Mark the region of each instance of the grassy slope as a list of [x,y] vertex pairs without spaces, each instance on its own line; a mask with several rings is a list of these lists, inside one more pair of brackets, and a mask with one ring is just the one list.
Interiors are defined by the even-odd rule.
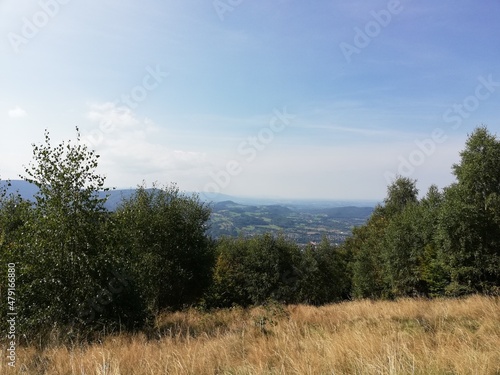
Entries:
[[158,328],[147,339],[144,334],[107,337],[102,343],[82,348],[69,348],[57,346],[41,351],[34,348],[18,348],[18,361],[16,371],[8,371],[4,357],[0,365],[0,373],[37,374],[111,374],[115,375],[178,374],[500,374],[500,299],[474,296],[465,299],[435,300],[418,300],[406,299],[395,302],[355,301],[321,307],[299,306],[256,308],[250,310],[234,309],[205,313],[194,310],[163,315],[157,319]]

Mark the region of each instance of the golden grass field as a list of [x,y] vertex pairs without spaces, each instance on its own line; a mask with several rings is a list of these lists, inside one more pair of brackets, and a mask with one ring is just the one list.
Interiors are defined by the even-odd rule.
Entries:
[[102,343],[72,348],[56,345],[44,350],[33,348],[18,348],[16,369],[9,369],[4,358],[0,366],[1,374],[100,375],[206,374],[464,374],[500,374],[500,298],[474,296],[462,299],[405,299],[397,301],[355,301],[316,307],[300,305],[286,306],[273,305],[250,309],[229,309],[208,313],[195,310],[164,314],[157,319],[157,329],[151,334],[121,334],[105,338]]

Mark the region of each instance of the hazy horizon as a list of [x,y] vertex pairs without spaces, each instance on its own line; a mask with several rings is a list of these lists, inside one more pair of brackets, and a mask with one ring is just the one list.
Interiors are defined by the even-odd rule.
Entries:
[[[233,200],[242,204],[295,204],[302,203],[319,204],[323,203],[327,205],[335,203],[356,203],[365,204],[371,207],[383,202],[383,198],[379,199],[360,199],[338,198],[323,198],[319,197],[299,198],[285,198],[278,196],[263,196],[237,195],[221,193],[212,193],[200,191],[189,191],[180,189],[181,192],[187,194],[198,194],[201,200],[208,201],[221,202],[227,200]],[[4,182],[11,181],[14,185],[6,190],[9,194],[18,189],[17,182],[28,184],[28,182],[20,179],[6,179],[2,178],[0,181],[0,188],[5,187]],[[105,188],[110,188],[112,193],[114,191],[118,192],[132,190],[134,191],[139,185],[128,187],[113,187],[105,186]],[[152,185],[147,185],[146,188],[152,188]],[[162,187],[162,185],[156,187]],[[168,184],[164,186],[169,186]]]

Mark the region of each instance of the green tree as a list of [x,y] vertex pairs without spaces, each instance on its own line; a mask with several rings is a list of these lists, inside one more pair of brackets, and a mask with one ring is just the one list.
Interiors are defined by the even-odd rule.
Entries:
[[[391,289],[391,293],[396,296],[405,296],[426,295],[430,292],[438,293],[438,284],[442,286],[438,280],[439,260],[436,251],[435,237],[442,200],[442,195],[434,184],[429,189],[427,195],[420,201],[416,201],[412,198],[390,221],[385,234],[385,241],[384,258],[387,282]],[[416,188],[406,190],[417,192]],[[439,279],[444,275],[439,272]]]
[[451,279],[451,283],[447,289],[450,294],[459,294],[475,292],[486,292],[498,290],[500,283],[500,226],[498,214],[500,210],[499,200],[500,192],[500,141],[484,127],[480,127],[469,136],[464,150],[460,153],[461,159],[460,163],[453,166],[453,172],[457,179],[456,183],[447,188],[439,222],[440,230],[439,236],[440,242]]
[[423,292],[421,284],[420,266],[420,262],[423,256],[424,245],[422,236],[418,231],[418,224],[422,211],[416,202],[407,205],[404,209],[391,220],[386,230],[385,238],[384,254],[385,276],[390,287],[391,294],[395,296],[403,296],[418,295]]
[[320,270],[320,264],[316,246],[309,244],[301,251],[300,256],[293,265],[292,272],[287,277],[287,281],[289,285],[293,285],[294,291],[297,298],[296,302],[301,303],[317,305],[322,304],[327,293],[326,288],[335,286],[331,285],[325,285],[324,276]]
[[402,212],[408,204],[413,204],[418,202],[418,190],[416,187],[416,181],[405,177],[398,176],[388,187],[387,192],[387,196],[384,200],[383,214],[389,217]]
[[230,307],[235,305],[244,306],[249,306],[252,302],[247,287],[248,279],[246,273],[247,259],[250,252],[250,241],[242,237],[235,238],[229,237],[223,237],[217,241],[216,252],[216,261],[213,276],[213,283],[205,298],[209,307]]
[[253,304],[263,304],[269,299],[285,303],[291,303],[295,301],[296,297],[295,292],[296,288],[295,283],[297,278],[295,266],[299,255],[299,248],[295,243],[288,241],[282,236],[274,237],[270,234],[265,234],[251,239],[249,245],[249,253],[247,259],[246,271],[247,281],[246,286],[251,300]]
[[199,201],[198,196],[188,196],[180,192],[176,186],[147,189],[143,186],[138,188],[131,198],[124,200],[113,216],[115,239],[114,249],[122,254],[128,263],[126,269],[139,284],[150,311],[154,313],[163,309],[178,309],[197,302],[210,284],[214,260],[213,243],[206,233],[211,210],[207,205]]
[[[387,271],[395,268],[387,265],[390,259],[400,259],[399,254],[402,250],[399,244],[394,241],[388,248],[388,230],[394,233],[396,222],[408,206],[418,203],[418,192],[415,181],[408,178],[399,177],[388,186],[387,193],[383,206],[377,206],[367,223],[363,226],[354,229],[352,237],[346,241],[345,247],[347,252],[352,254],[352,265],[351,263],[353,295],[358,298],[368,297],[373,298],[388,297],[392,295],[394,291],[391,284],[394,279],[394,274],[387,275]],[[397,230],[408,230],[402,227]],[[399,238],[396,235],[395,240]]]
[[349,270],[352,275],[352,296],[356,298],[378,298],[383,297],[386,293],[386,288],[384,274],[382,253],[384,244],[383,241],[388,220],[384,217],[384,210],[382,206],[377,206],[367,223],[359,227],[353,228],[352,236],[346,240],[342,247],[344,252],[351,255],[351,262],[349,266]]
[[8,194],[7,188],[11,186],[9,181],[0,187],[0,248],[2,249],[0,254],[5,256],[4,263],[1,264],[9,263],[9,257],[12,255],[8,249],[16,247],[19,238],[23,237],[23,229],[25,224],[29,219],[32,212],[32,205],[21,197],[18,193],[14,194]]
[[426,294],[433,296],[439,296],[444,294],[446,286],[450,283],[449,275],[446,271],[444,256],[442,250],[437,241],[439,223],[444,197],[443,193],[438,189],[436,185],[432,185],[429,189],[427,194],[421,201],[419,206],[421,213],[416,229],[416,234],[419,235],[424,246],[423,252],[421,253],[420,272]]
[[[35,197],[35,201],[28,204],[16,199],[3,208],[8,212],[14,210],[19,218],[15,223],[15,240],[9,240],[8,252],[12,262],[17,263],[19,294],[19,329],[27,333],[41,333],[55,327],[67,326],[71,329],[78,327],[86,330],[105,324],[121,323],[135,325],[135,320],[128,321],[129,314],[118,303],[106,308],[113,296],[100,294],[107,286],[113,277],[116,261],[106,253],[107,233],[101,229],[107,217],[103,206],[106,199],[98,195],[104,190],[104,178],[96,173],[98,156],[80,143],[78,128],[76,145],[70,141],[55,146],[51,145],[49,133],[45,131],[45,143],[33,146],[33,160],[25,170],[25,180],[37,186],[39,190]],[[99,302],[96,307],[98,314],[88,304],[97,298]],[[92,319],[81,319],[90,308]]]
[[299,281],[303,276],[303,269],[301,269],[301,255],[299,247],[294,243],[281,236],[274,237],[270,234],[264,234],[249,238],[226,238],[219,240],[217,248],[217,261],[214,273],[214,284],[209,297],[210,305],[216,307],[226,307],[235,304],[243,306],[263,304],[270,300],[286,303],[293,303],[299,300]]
[[300,268],[299,289],[299,302],[319,305],[338,301],[349,298],[351,294],[351,276],[348,266],[350,258],[350,254],[346,252],[345,248],[332,245],[325,236],[319,244],[315,246],[309,246],[302,252]]

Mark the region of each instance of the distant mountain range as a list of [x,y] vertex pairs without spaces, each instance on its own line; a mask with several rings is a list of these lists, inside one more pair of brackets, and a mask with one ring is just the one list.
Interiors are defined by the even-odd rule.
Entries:
[[[249,206],[265,206],[270,207],[275,206],[275,210],[291,210],[295,211],[306,210],[311,213],[315,211],[319,214],[326,214],[332,217],[365,217],[367,212],[372,210],[378,202],[371,200],[313,200],[299,199],[295,200],[287,199],[278,199],[260,198],[240,197],[219,193],[203,193],[199,193],[200,200],[211,203],[217,207],[217,204],[228,205],[234,205]],[[116,209],[122,200],[130,197],[135,191],[135,189],[117,189],[100,193],[101,197],[109,196],[105,205],[106,209],[112,211]],[[34,185],[22,180],[10,180],[11,186],[7,188],[8,193],[18,193],[25,199],[33,200],[38,190]],[[0,186],[6,186],[6,181],[0,180]],[[189,195],[193,193],[189,192],[185,193]]]
[[286,216],[295,212],[302,213],[321,215],[326,217],[336,219],[367,218],[373,211],[373,207],[359,207],[355,206],[333,207],[318,208],[302,205],[294,205],[288,206],[275,204],[271,205],[245,205],[237,203],[233,201],[221,201],[213,204],[212,208],[214,212],[231,211],[237,213],[254,213],[264,211],[268,214],[274,216]]
[[[353,227],[364,224],[371,214],[377,202],[371,201],[332,201],[310,200],[281,200],[246,198],[236,197],[223,194],[209,194],[199,193],[200,200],[209,203],[212,211],[209,233],[214,238],[243,235],[252,236],[265,233],[283,234],[300,244],[321,241],[324,235],[333,243],[341,243],[350,235]],[[104,207],[110,211],[114,211],[123,199],[131,198],[136,189],[117,189],[99,193],[102,198],[109,196]],[[18,192],[24,199],[33,200],[38,190],[36,186],[21,180],[12,180],[7,190],[8,194]],[[6,181],[0,181],[0,188],[6,185]],[[190,191],[185,193],[191,195]]]
[[374,207],[381,202],[380,201],[372,200],[338,200],[304,199],[261,198],[233,196],[220,193],[200,193],[200,199],[217,203],[217,202],[232,201],[238,204],[249,205],[278,205],[300,209],[301,207],[312,208],[328,208],[354,206],[355,207]]
[[[14,194],[18,193],[24,199],[33,200],[39,189],[34,185],[30,183],[23,180],[11,180],[10,185],[7,189],[7,194]],[[120,203],[124,198],[128,198],[134,193],[135,189],[124,189],[118,190],[119,189],[107,192],[100,192],[99,196],[103,198],[109,195],[105,205],[105,209],[112,211],[116,209]],[[0,181],[0,187],[6,187],[7,183],[6,181]]]

